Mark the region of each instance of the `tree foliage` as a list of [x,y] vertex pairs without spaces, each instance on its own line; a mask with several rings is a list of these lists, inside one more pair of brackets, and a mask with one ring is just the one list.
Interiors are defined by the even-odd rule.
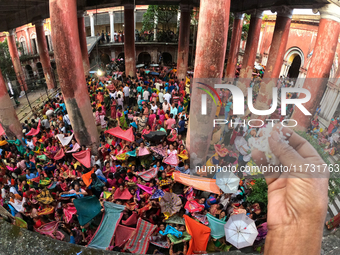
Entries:
[[[316,150],[325,162],[327,165],[331,164],[330,159],[330,155],[326,152],[322,146],[318,144],[318,142],[314,137],[310,135],[305,132],[298,131],[297,133],[308,141]],[[330,174],[329,184],[328,195],[330,202],[334,201],[335,197],[339,194],[340,194],[340,183],[339,172],[333,171]],[[336,164],[340,165],[340,161],[338,161],[333,164],[333,166]],[[336,170],[335,166],[333,170]]]
[[[244,14],[242,30],[241,38],[242,40],[246,40],[248,35],[249,28],[250,16],[252,15]],[[229,50],[231,40],[233,29],[233,24],[235,17],[233,13],[232,12],[229,18],[228,38],[227,49]]]
[[14,71],[12,62],[8,47],[7,38],[2,42],[0,42],[0,68],[4,77],[6,77],[6,76],[10,78],[15,77],[15,71]]
[[268,200],[268,187],[266,182],[264,178],[260,178],[255,180],[255,184],[252,187],[251,193],[248,195],[247,196],[247,202],[252,203],[262,203],[266,206],[263,208],[267,208]]
[[157,22],[156,29],[162,31],[166,31],[170,30],[171,25],[170,24],[175,22],[176,24],[179,7],[180,6],[174,5],[149,5],[147,11],[144,13],[143,18],[143,26],[142,30],[145,31],[153,30],[155,25]]

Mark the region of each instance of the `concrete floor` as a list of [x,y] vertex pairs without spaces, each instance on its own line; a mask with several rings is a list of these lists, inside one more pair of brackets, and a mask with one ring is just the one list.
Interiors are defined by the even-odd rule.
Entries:
[[[32,112],[31,108],[33,109],[41,106],[42,103],[46,101],[47,97],[48,97],[45,89],[38,89],[40,90],[32,91],[28,92],[26,98],[26,94],[18,98],[18,100],[20,103],[20,105],[16,107],[16,111],[20,122],[24,122],[27,119],[31,118],[32,114]],[[56,92],[52,92],[48,92],[49,97],[54,96]],[[28,102],[29,101],[31,105],[31,107],[30,107]],[[27,99],[28,96],[28,100],[27,100]]]

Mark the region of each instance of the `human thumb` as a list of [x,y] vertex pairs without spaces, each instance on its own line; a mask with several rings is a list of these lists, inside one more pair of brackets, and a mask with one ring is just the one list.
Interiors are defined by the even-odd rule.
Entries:
[[272,131],[270,137],[268,138],[269,146],[273,154],[279,159],[280,163],[284,165],[289,167],[291,166],[303,164],[303,160],[304,160],[300,154],[291,146],[289,145],[288,141],[281,137],[277,131]]

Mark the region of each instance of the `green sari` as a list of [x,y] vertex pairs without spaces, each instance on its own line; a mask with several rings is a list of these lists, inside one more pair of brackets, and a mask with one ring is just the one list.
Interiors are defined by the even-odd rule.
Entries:
[[128,127],[126,120],[125,115],[123,112],[121,117],[119,117],[120,125],[120,127],[123,129],[127,129]]
[[21,155],[25,153],[25,151],[26,151],[24,147],[21,143],[19,139],[15,139],[17,140],[7,140],[8,143],[13,144],[14,144]]

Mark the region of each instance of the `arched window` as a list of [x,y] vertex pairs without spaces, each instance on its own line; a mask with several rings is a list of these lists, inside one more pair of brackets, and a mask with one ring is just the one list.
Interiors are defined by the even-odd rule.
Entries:
[[45,36],[47,44],[48,50],[49,51],[53,51],[53,49],[51,37],[51,33],[47,28],[45,31]]
[[24,36],[21,36],[19,39],[20,46],[22,49],[22,53],[23,55],[27,55],[28,53],[26,40]]
[[39,53],[37,41],[36,34],[34,31],[33,33],[31,33],[30,37],[32,48],[33,54],[37,54]]

